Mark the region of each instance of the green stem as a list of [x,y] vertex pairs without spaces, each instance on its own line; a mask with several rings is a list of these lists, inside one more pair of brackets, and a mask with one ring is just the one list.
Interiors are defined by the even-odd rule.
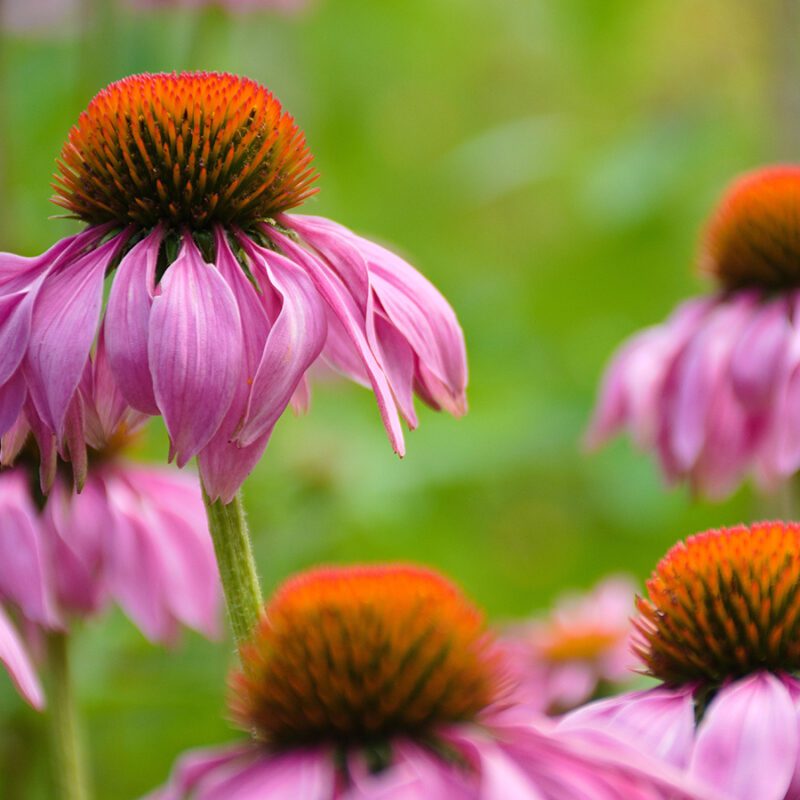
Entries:
[[258,618],[262,603],[262,598],[240,493],[227,505],[218,500],[212,502],[203,487],[203,496],[230,622],[237,646],[248,638]]
[[48,698],[55,776],[60,800],[88,800],[89,796],[87,774],[70,671],[68,634],[61,632],[52,632],[47,635],[47,661],[50,683],[50,690]]

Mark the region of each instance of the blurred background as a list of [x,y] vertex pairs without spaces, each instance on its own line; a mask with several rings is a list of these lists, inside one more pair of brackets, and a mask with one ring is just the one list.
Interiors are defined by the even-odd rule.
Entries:
[[[525,615],[548,604],[565,587],[587,587],[605,573],[626,571],[643,580],[670,543],[696,530],[750,519],[764,513],[747,489],[722,506],[703,505],[682,489],[664,490],[653,463],[621,440],[598,454],[583,454],[580,444],[603,365],[624,336],[663,319],[678,300],[705,289],[691,271],[699,225],[729,177],[744,169],[794,154],[796,117],[790,96],[797,49],[784,0],[639,0],[496,0],[310,1],[301,11],[260,9],[258,0],[227,9],[59,0],[0,0],[0,249],[33,255],[75,228],[48,201],[54,160],[72,123],[93,95],[108,82],[141,71],[212,69],[245,74],[269,86],[305,130],[319,170],[319,194],[301,210],[328,216],[380,241],[391,243],[439,286],[457,310],[466,332],[471,371],[469,416],[459,421],[425,410],[402,463],[390,451],[371,394],[342,381],[316,385],[310,414],[300,419],[287,414],[244,492],[266,592],[287,574],[317,562],[414,559],[453,575],[497,621]],[[224,717],[224,682],[233,647],[188,635],[173,653],[153,647],[116,611],[77,636],[77,674],[100,800],[134,798],[161,783],[179,751],[235,737]],[[8,800],[47,797],[46,756],[38,743],[42,720],[22,706],[5,678],[0,679],[0,796]],[[162,461],[167,451],[163,430],[152,424],[139,456]]]

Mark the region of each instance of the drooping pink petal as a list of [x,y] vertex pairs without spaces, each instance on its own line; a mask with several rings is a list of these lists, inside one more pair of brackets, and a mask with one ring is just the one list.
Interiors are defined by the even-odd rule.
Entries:
[[355,244],[352,232],[342,226],[323,217],[302,215],[289,215],[283,214],[280,220],[287,227],[297,232],[302,240],[310,245],[326,258],[328,262],[345,285],[362,313],[366,313],[367,299],[371,293],[370,280],[366,258]]
[[686,471],[691,470],[700,454],[707,434],[707,425],[721,382],[726,380],[730,357],[743,325],[750,319],[757,298],[751,293],[742,293],[729,303],[719,305],[698,334],[688,345],[676,367],[677,372],[674,403],[667,413],[667,426],[672,454],[679,468]]
[[212,502],[219,499],[226,504],[231,502],[241,486],[259,462],[267,446],[272,430],[255,439],[250,445],[240,447],[230,442],[228,435],[217,433],[198,455],[198,467],[204,486]]
[[[323,218],[283,215],[282,221],[299,232],[302,238],[322,254],[345,282],[365,314],[368,335],[376,333],[372,321],[379,307],[396,332],[406,340],[418,359],[421,367],[419,381],[423,385],[421,395],[436,408],[443,408],[458,416],[466,412],[467,365],[463,333],[453,310],[441,294],[425,277],[394,253],[353,233],[344,227]],[[395,386],[389,373],[390,382],[407,419],[414,418],[400,398],[406,391],[404,382]],[[372,337],[370,343],[375,354],[381,359],[382,352]]]
[[7,616],[0,607],[0,663],[4,664],[10,676],[23,698],[35,708],[41,710],[44,706],[44,696],[38,679],[20,639]]
[[692,750],[695,730],[693,693],[691,689],[679,690],[658,688],[640,692],[635,692],[591,703],[567,714],[559,723],[561,729],[570,730],[595,729],[624,741],[657,759],[681,768],[687,766]]
[[730,369],[732,387],[738,400],[748,409],[761,409],[771,403],[789,346],[791,335],[788,304],[785,298],[780,297],[763,305],[744,328],[731,354]]
[[361,752],[353,753],[346,764],[350,783],[343,793],[342,800],[416,800],[421,797],[444,798],[448,800],[473,800],[484,795],[476,795],[478,781],[469,769],[452,764],[430,750],[408,740],[398,738],[392,741],[391,750],[392,764],[383,771],[376,773],[372,770]]
[[155,274],[159,251],[163,236],[161,229],[156,228],[125,255],[116,272],[109,297],[104,322],[105,339],[111,370],[123,396],[132,407],[146,414],[155,415],[158,411],[148,357],[148,340],[151,309],[155,292]]
[[114,436],[122,431],[127,434],[135,432],[147,419],[143,413],[134,410],[128,405],[118,387],[112,372],[107,354],[104,331],[101,330],[93,358],[79,388],[79,392],[83,400],[87,443],[95,449],[102,450],[107,446]]
[[63,460],[71,462],[76,490],[80,493],[84,486],[86,480],[88,467],[88,455],[86,443],[84,404],[80,392],[76,392],[69,405],[65,419],[63,436],[59,453]]
[[150,512],[144,519],[150,525],[154,542],[157,546],[163,592],[162,599],[176,620],[213,638],[219,634],[220,587],[216,562],[200,491],[196,478],[163,470],[126,466],[104,476],[110,504],[115,505],[120,483],[124,483],[131,492],[139,496],[142,507],[149,506]]
[[218,770],[232,772],[239,770],[252,761],[254,754],[252,747],[245,745],[236,745],[232,746],[191,751],[183,755],[177,762],[167,785],[147,796],[144,800],[183,800],[200,786],[206,777],[212,775]]
[[195,789],[198,800],[288,800],[333,800],[335,796],[334,757],[328,748],[316,748],[302,749],[296,748],[283,754],[269,752],[242,764],[238,769],[224,769],[211,772]]
[[70,612],[85,615],[96,613],[104,606],[107,596],[103,580],[108,539],[113,531],[113,522],[108,511],[108,504],[102,483],[92,474],[80,495],[75,495],[71,487],[59,478],[50,494],[41,518],[42,532],[48,544],[49,556],[53,565],[53,580],[59,605]]
[[150,640],[169,644],[173,642],[178,632],[178,626],[170,612],[164,596],[166,579],[160,553],[161,544],[158,540],[149,510],[144,508],[135,493],[118,483],[114,488],[112,512],[113,526],[109,538],[108,565],[106,575],[107,584],[111,595]]
[[21,414],[27,395],[26,385],[22,372],[18,370],[0,389],[0,434],[4,435],[11,431]]
[[29,292],[19,292],[13,294],[0,297],[0,385],[4,384],[16,373],[22,361],[29,343],[34,294]]
[[245,414],[252,385],[265,348],[271,325],[263,300],[245,274],[232,252],[225,233],[220,227],[215,230],[216,264],[220,274],[230,287],[236,300],[242,321],[243,343],[242,366],[231,405],[220,427],[198,456],[198,463],[204,486],[212,500],[221,499],[226,503],[231,501],[236,492],[258,462],[267,444],[271,431],[268,431],[246,447],[239,447],[232,442]]
[[690,774],[704,780],[734,800],[784,800],[798,760],[798,735],[796,717],[792,700],[786,688],[778,678],[768,673],[758,673],[721,689],[711,703],[698,729],[697,738],[689,769]]
[[39,414],[46,425],[60,438],[69,403],[78,386],[96,334],[102,305],[104,276],[111,260],[123,241],[122,234],[89,253],[49,274],[39,290],[33,309],[29,346],[24,365],[30,391]]
[[25,418],[38,447],[40,465],[39,463],[40,486],[41,490],[45,495],[49,493],[55,481],[58,455],[57,451],[55,435],[52,431],[41,419],[30,397],[25,402],[24,410]]
[[302,377],[320,353],[326,338],[327,326],[323,301],[306,273],[285,257],[268,249],[250,246],[244,240],[254,268],[264,270],[266,278],[282,298],[282,307],[270,330],[251,388],[244,422],[236,440],[243,446],[251,444],[271,430],[287,406]]
[[271,237],[293,261],[304,269],[311,278],[317,289],[341,323],[344,331],[352,342],[362,361],[376,397],[381,417],[393,448],[401,457],[405,452],[403,435],[396,405],[388,382],[367,341],[364,318],[352,297],[341,282],[323,262],[285,236],[273,230],[267,230]]
[[52,576],[48,566],[48,554],[45,549],[38,518],[31,499],[25,470],[17,468],[0,473],[0,565],[0,597],[16,603],[30,621],[49,627],[57,625],[58,619],[52,596]]
[[225,280],[213,266],[206,263],[190,236],[186,236],[178,257],[170,266],[161,282],[161,294],[155,297],[151,310],[148,353],[156,401],[165,421],[178,465],[182,466],[205,446],[220,426],[232,402],[240,374],[243,345],[241,323],[235,297]]

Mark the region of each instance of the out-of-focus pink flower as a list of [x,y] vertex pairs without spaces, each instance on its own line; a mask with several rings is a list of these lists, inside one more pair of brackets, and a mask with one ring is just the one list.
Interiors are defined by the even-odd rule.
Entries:
[[80,12],[80,4],[74,0],[4,0],[0,5],[0,29],[20,34],[38,33],[42,32],[57,33],[76,29]]
[[507,690],[503,661],[485,630],[482,618],[453,585],[436,574],[415,566],[387,566],[319,569],[290,579],[274,596],[250,642],[241,649],[243,667],[231,677],[231,716],[254,737],[246,743],[188,754],[179,761],[168,785],[151,796],[151,800],[252,800],[265,797],[310,800],[426,800],[587,800],[638,800],[713,797],[670,767],[639,754],[635,749],[598,732],[560,733],[551,720],[534,715],[526,724],[506,718]]
[[44,706],[44,699],[41,687],[28,655],[20,637],[2,608],[0,606],[0,661],[5,667],[21,695],[35,708],[40,709]]
[[[162,414],[171,439],[171,455],[181,467],[195,455],[209,496],[228,502],[262,454],[276,422],[290,402],[303,408],[308,399],[306,372],[320,354],[342,372],[373,389],[393,448],[404,454],[401,416],[413,428],[417,421],[412,399],[415,392],[432,407],[463,414],[467,373],[463,335],[451,307],[426,279],[399,257],[325,219],[284,214],[312,194],[315,175],[302,133],[266,88],[231,75],[190,73],[131,77],[108,87],[94,99],[71,132],[61,158],[56,201],[89,226],[33,260],[0,253],[0,433],[8,431],[27,402],[64,455],[71,429],[78,436],[75,400],[98,331],[102,329],[111,380],[131,407],[144,414]],[[105,310],[102,291],[108,274],[114,274]]]
[[630,678],[635,661],[630,651],[631,624],[635,583],[626,576],[608,577],[586,594],[569,594],[560,599],[549,614],[526,623],[511,626],[502,637],[502,642],[517,679],[519,702],[545,713],[561,713],[582,704],[601,690]]
[[169,8],[173,7],[193,9],[215,6],[234,13],[251,13],[261,11],[276,11],[288,14],[298,13],[308,8],[315,0],[127,0],[131,5],[143,9]]
[[636,649],[650,673],[664,682],[662,686],[593,703],[566,716],[559,726],[563,731],[596,731],[619,739],[707,784],[728,800],[798,800],[800,796],[800,681],[794,674],[800,669],[800,641],[795,633],[800,606],[800,525],[776,522],[705,532],[676,545],[660,563],[648,584],[648,599],[640,599]]
[[[183,624],[212,636],[217,633],[220,595],[215,559],[197,479],[169,470],[134,464],[119,456],[124,443],[145,418],[129,409],[108,377],[102,340],[94,358],[88,363],[67,417],[77,421],[66,426],[78,432],[77,436],[68,435],[65,440],[82,486],[81,494],[74,494],[71,478],[57,457],[54,435],[43,425],[30,401],[8,433],[0,439],[0,462],[7,467],[0,472],[0,599],[15,606],[30,623],[48,628],[62,629],[75,616],[84,617],[100,611],[113,599],[152,641],[173,642]],[[41,484],[50,491],[45,497]]]
[[654,452],[669,483],[687,479],[696,490],[712,498],[723,498],[751,472],[763,488],[771,488],[800,469],[800,233],[800,166],[767,168],[740,178],[727,192],[709,226],[701,255],[701,267],[722,286],[714,296],[683,302],[666,322],[637,334],[618,350],[605,374],[597,407],[587,436],[590,446],[597,446],[621,430],[627,430],[640,448]]

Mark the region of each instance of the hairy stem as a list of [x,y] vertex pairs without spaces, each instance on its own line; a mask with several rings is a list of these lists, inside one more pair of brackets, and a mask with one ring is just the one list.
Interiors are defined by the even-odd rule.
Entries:
[[48,633],[46,643],[50,690],[48,698],[48,712],[51,731],[54,770],[59,800],[89,800],[88,780],[69,662],[69,641],[68,634],[61,632]]
[[203,494],[209,526],[214,546],[229,618],[237,646],[248,638],[258,618],[263,603],[240,493],[227,505],[218,500],[212,502],[203,487]]

